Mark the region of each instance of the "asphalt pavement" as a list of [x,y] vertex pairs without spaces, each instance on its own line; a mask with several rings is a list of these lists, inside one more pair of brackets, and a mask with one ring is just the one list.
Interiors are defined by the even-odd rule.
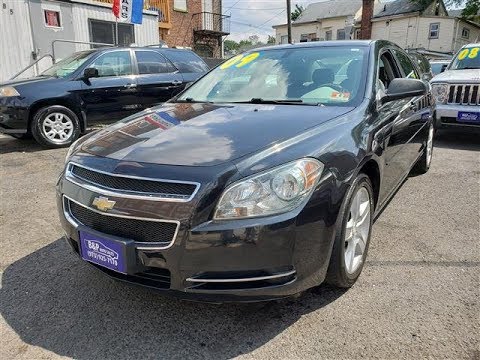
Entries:
[[409,178],[374,225],[368,260],[359,281],[348,292],[321,285],[293,300],[254,304],[230,304],[218,305],[194,303],[165,298],[156,292],[116,282],[106,277],[77,258],[63,240],[54,199],[54,185],[63,166],[66,149],[44,151],[32,141],[23,141],[0,135],[0,263],[1,277],[0,300],[0,359],[56,359],[61,357],[79,359],[226,359],[233,357],[263,359],[358,359],[363,358],[396,359],[442,358],[457,359],[480,359],[480,136],[476,134],[443,133],[436,139],[432,167],[426,175]]

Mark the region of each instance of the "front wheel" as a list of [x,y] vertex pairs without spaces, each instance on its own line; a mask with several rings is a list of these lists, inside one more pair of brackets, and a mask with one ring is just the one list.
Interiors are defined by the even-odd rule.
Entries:
[[34,116],[31,125],[31,132],[36,141],[40,144],[44,146],[53,148],[58,147],[64,147],[69,145],[79,137],[80,133],[80,123],[76,114],[66,107],[57,105],[43,107],[37,111]]
[[374,204],[373,191],[370,179],[365,174],[361,173],[354,181],[341,208],[336,227],[336,234],[326,278],[327,282],[335,286],[345,288],[351,287],[356,281],[362,271],[368,251],[373,220]]

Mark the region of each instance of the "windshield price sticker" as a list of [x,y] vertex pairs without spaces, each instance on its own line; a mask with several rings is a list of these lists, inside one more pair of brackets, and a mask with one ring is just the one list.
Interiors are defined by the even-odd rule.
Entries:
[[220,69],[224,70],[229,68],[235,65],[236,68],[240,68],[252,62],[260,56],[260,52],[256,52],[246,55],[239,55],[234,57],[230,59],[220,66]]
[[473,59],[477,57],[480,50],[480,48],[478,47],[474,47],[470,48],[466,48],[461,51],[458,56],[459,61],[460,60],[463,60],[468,57],[468,58]]

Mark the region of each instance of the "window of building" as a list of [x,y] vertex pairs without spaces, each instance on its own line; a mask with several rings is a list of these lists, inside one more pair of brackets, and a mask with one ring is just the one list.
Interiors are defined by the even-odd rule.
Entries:
[[332,32],[333,31],[329,30],[327,32],[326,30],[325,36],[325,40],[332,40]]
[[[115,22],[104,21],[89,19],[90,41],[92,42],[110,44],[114,44],[116,36],[115,31]],[[118,45],[123,46],[128,46],[131,44],[135,43],[134,25],[130,24],[118,23]],[[95,45],[91,47],[100,47],[103,45]]]
[[462,38],[467,39],[469,39],[470,35],[470,31],[469,29],[464,27],[462,30]]
[[155,51],[141,50],[136,50],[135,53],[138,65],[139,74],[149,74],[170,73],[176,71],[175,67],[162,56],[162,55]]
[[337,31],[337,40],[345,40],[346,36],[345,30],[344,29],[340,29],[338,30]]
[[361,39],[361,29],[356,29],[355,32],[355,39]]
[[318,41],[318,39],[316,33],[309,33],[307,34],[301,34],[300,41],[301,42],[307,42],[314,41]]
[[283,35],[282,34],[280,43],[283,44],[287,44],[288,42],[288,35]]
[[174,10],[187,12],[187,0],[174,0]]
[[99,57],[89,66],[98,70],[99,77],[120,76],[132,75],[132,67],[130,51],[122,50],[124,51],[116,51],[108,52],[104,54]]
[[438,39],[439,35],[439,30],[440,24],[438,23],[431,23],[429,29],[429,39]]
[[58,27],[58,28],[62,26],[61,21],[60,15],[60,11],[49,10],[45,9],[44,12],[45,25],[48,27]]

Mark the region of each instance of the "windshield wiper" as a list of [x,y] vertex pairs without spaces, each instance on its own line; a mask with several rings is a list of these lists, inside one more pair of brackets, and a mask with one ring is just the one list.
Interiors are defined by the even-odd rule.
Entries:
[[322,104],[318,103],[306,103],[301,99],[270,99],[256,98],[252,98],[251,100],[245,101],[231,102],[234,103],[241,103],[262,104],[284,104],[289,105],[293,104],[295,105],[302,104],[300,105],[318,106]]
[[468,67],[460,68],[455,69],[458,70],[463,70],[476,69],[480,69],[479,67],[475,67],[469,66]]
[[188,97],[184,99],[175,99],[171,102],[184,103],[209,103],[209,104],[213,103],[212,101],[200,100],[196,100],[190,97]]

